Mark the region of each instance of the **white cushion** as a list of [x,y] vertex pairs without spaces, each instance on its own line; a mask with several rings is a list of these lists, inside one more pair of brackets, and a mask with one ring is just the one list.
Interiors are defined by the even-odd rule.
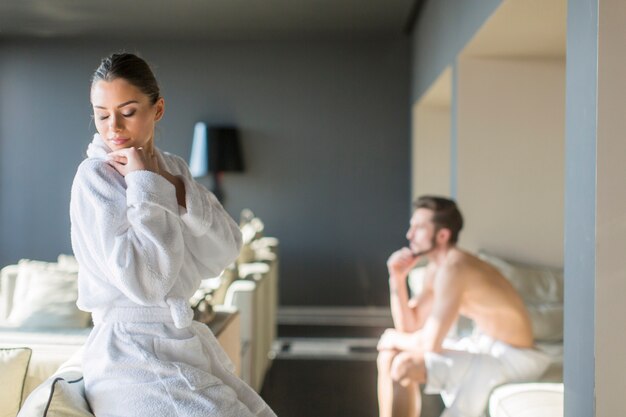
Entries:
[[2,348],[0,351],[0,388],[0,417],[14,417],[19,410],[22,398],[22,391],[27,370],[31,354],[31,349],[27,348]]
[[73,255],[65,254],[60,254],[57,259],[58,266],[63,269],[71,271],[78,271],[78,263],[76,259]]
[[525,303],[533,305],[548,304],[563,304],[563,272],[559,269],[547,267],[527,265],[503,259],[494,255],[483,252],[480,252],[479,257],[492,265],[500,271],[512,284],[520,294]]
[[21,260],[18,265],[18,274],[15,286],[12,309],[5,325],[13,327],[28,328],[68,328],[85,327],[89,325],[90,317],[88,313],[79,310],[76,305],[78,293],[77,284],[77,271],[70,271],[60,268],[57,264],[37,261]]
[[10,313],[13,302],[13,297],[18,271],[18,265],[8,265],[0,270],[0,322],[6,320]]
[[489,417],[563,417],[563,384],[559,383],[529,383],[527,384],[510,384],[504,385],[495,389],[490,398],[489,405]]

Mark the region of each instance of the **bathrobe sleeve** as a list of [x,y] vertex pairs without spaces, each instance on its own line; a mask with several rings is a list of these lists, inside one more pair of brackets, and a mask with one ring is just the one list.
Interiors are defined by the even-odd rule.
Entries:
[[186,208],[180,207],[181,218],[184,225],[186,247],[194,259],[200,275],[204,278],[217,276],[231,263],[236,259],[239,254],[242,244],[241,232],[239,227],[225,210],[215,196],[201,184],[194,180],[185,161],[180,157],[173,155],[185,187],[185,200]]
[[[73,184],[71,208],[73,244],[83,259],[78,260],[90,268],[95,265],[100,274],[132,301],[141,305],[157,305],[162,303],[178,277],[184,257],[183,233],[174,186],[161,176],[150,171],[135,171],[128,174],[123,180],[113,168],[103,160],[87,159],[79,167]],[[125,179],[127,188],[122,187]]]

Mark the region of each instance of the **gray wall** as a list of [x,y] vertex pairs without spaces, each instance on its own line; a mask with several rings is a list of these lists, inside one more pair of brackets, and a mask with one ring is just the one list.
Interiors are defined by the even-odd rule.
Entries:
[[246,173],[225,175],[226,209],[237,219],[242,208],[251,208],[265,223],[267,234],[281,239],[281,273],[280,294],[282,305],[386,305],[388,296],[385,261],[390,252],[402,244],[409,213],[409,43],[407,39],[369,40],[209,43],[205,42],[144,42],[123,44],[101,41],[46,41],[4,40],[0,46],[0,265],[12,264],[21,258],[52,260],[61,252],[70,252],[68,204],[70,186],[76,168],[95,129],[90,121],[89,77],[103,55],[121,49],[140,52],[153,65],[166,99],[166,115],[157,133],[157,146],[187,158],[190,150],[194,122],[202,120],[211,123],[232,123],[241,127]]

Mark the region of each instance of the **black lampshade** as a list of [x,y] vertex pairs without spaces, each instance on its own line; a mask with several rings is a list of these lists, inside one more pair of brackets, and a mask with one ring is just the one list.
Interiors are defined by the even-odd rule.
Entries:
[[238,131],[235,127],[223,126],[210,127],[208,131],[209,152],[208,153],[208,170],[213,173],[226,172],[240,172],[244,171],[244,167],[240,144]]

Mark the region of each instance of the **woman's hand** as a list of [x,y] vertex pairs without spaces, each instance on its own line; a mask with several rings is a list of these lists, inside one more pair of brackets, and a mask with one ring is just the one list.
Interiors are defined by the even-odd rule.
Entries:
[[141,147],[137,148],[132,147],[113,151],[108,154],[108,163],[114,167],[121,175],[126,176],[128,173],[139,170],[146,170],[151,171],[160,175],[173,184],[176,190],[176,197],[179,205],[186,208],[186,197],[184,183],[180,177],[173,175],[166,170],[159,167],[158,160],[155,154],[151,155]]
[[146,150],[141,147],[137,148],[131,147],[110,152],[107,156],[108,158],[108,163],[116,169],[122,176],[126,176],[128,173],[139,170],[148,170],[156,173],[160,173],[157,159],[155,154],[149,154]]

